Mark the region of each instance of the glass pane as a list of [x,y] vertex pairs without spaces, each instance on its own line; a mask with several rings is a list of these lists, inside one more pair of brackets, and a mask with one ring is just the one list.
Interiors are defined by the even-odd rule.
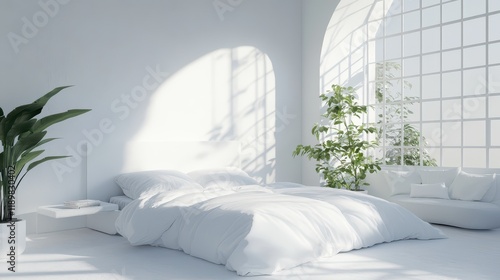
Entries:
[[486,93],[486,86],[485,88],[486,81],[485,68],[478,68],[480,69],[463,70],[463,95],[481,95]]
[[421,8],[420,7],[420,1],[418,0],[404,0],[403,5],[403,11],[405,11],[405,12],[413,10]]
[[478,66],[482,66],[486,64],[486,48],[485,44],[480,46],[472,47],[463,49],[463,67],[465,68]]
[[495,11],[499,11],[500,9],[500,1],[496,0],[489,0],[489,11],[491,12]]
[[426,7],[434,5],[436,5],[440,4],[440,0],[424,0],[420,1],[422,2],[422,7]]
[[422,27],[426,27],[440,24],[441,16],[440,6],[432,6],[434,7],[427,8],[422,10]]
[[443,122],[442,125],[442,146],[456,146],[460,147],[462,143],[462,127],[461,122]]
[[424,139],[423,145],[430,147],[440,146],[441,144],[441,132],[440,123],[423,123],[422,126],[422,131],[423,141]]
[[440,72],[440,68],[441,62],[440,57],[440,53],[436,53],[438,54],[434,54],[424,55],[422,57],[422,73],[425,74]]
[[463,148],[463,167],[474,168],[486,168],[486,149],[469,149],[465,148],[464,150]]
[[443,73],[442,76],[442,94],[443,98],[448,97],[460,97],[462,92],[461,85],[462,85],[461,80],[461,72],[457,71],[455,72]]
[[398,16],[387,17],[384,19],[385,29],[386,35],[392,35],[396,34],[401,33],[401,15],[396,15]]
[[406,31],[404,32],[415,30],[421,28],[420,23],[420,10],[416,10],[418,11],[411,12],[403,15],[403,31]]
[[[463,22],[463,45],[465,46],[480,43],[484,43],[486,40],[486,23],[485,18],[480,18],[476,19],[468,20]],[[491,21],[489,26],[495,26],[491,25]],[[498,33],[500,32],[495,32]]]
[[401,56],[401,36],[394,36],[396,37],[392,37],[386,38],[385,43],[385,51],[386,59],[391,59],[400,58]]
[[442,48],[445,49],[460,47],[461,47],[462,43],[461,42],[461,34],[462,32],[461,23],[455,23],[451,24],[442,26]]
[[440,50],[440,45],[441,37],[440,28],[433,28],[422,31],[422,52],[424,53],[436,51]]
[[463,0],[463,8],[464,18],[465,18],[477,15],[484,14],[486,11],[486,1],[484,0]]
[[420,120],[420,103],[415,101],[416,102],[404,103],[402,108],[404,121],[409,122],[419,122]]
[[440,120],[440,114],[441,110],[439,101],[433,101],[429,102],[422,102],[422,110],[423,114],[422,115],[422,120],[425,121],[433,121]]
[[400,14],[402,9],[402,4],[400,1],[386,0],[385,1],[386,8],[389,4],[390,6],[387,12],[387,15],[393,15]]
[[420,77],[414,77],[412,78],[405,78],[403,81],[404,100],[406,101],[411,100],[419,100],[420,98]]
[[420,32],[414,32],[407,34],[403,35],[404,45],[404,56],[410,56],[420,54]]
[[385,110],[385,117],[386,123],[390,124],[401,123],[402,121],[402,108],[401,104],[394,104],[390,105],[386,105]]
[[486,121],[464,121],[463,124],[463,146],[486,146],[486,124],[485,126]]
[[461,1],[450,1],[448,2],[443,4],[442,7],[442,21],[443,23],[461,19],[462,18],[461,13]]
[[490,149],[489,152],[489,168],[500,168],[500,149]]
[[500,120],[491,120],[491,125],[490,129],[491,135],[490,139],[492,147],[493,146],[500,146]]
[[500,63],[500,43],[495,43],[493,44],[489,44],[489,55],[488,53],[489,59],[489,64],[491,64]]
[[453,70],[457,70],[462,68],[462,63],[461,65],[462,59],[462,54],[460,49],[457,50],[442,52],[442,70],[444,71]]
[[404,59],[403,75],[406,76],[420,75],[420,59],[419,57],[416,57],[412,58]]
[[489,67],[489,77],[488,92],[491,93],[500,93],[500,66],[491,66],[493,67]]
[[461,165],[462,160],[461,155],[461,149],[454,148],[450,149],[444,148],[442,150],[443,157],[442,155],[442,166],[451,167],[460,167]]
[[[489,31],[489,41],[491,41],[500,40],[500,33],[498,29],[499,28],[490,28]],[[500,26],[500,14],[497,14],[489,16],[489,25],[490,27],[497,26],[497,27]]]
[[485,118],[486,116],[486,98],[484,97],[472,97],[468,98],[464,98],[463,101],[463,118],[466,119],[470,119]]
[[452,100],[443,100],[442,103],[443,116],[443,120],[454,120],[461,119],[462,115],[462,109],[461,100],[459,99],[454,99]]
[[440,98],[441,94],[441,79],[439,74],[435,74],[433,75],[428,75],[422,76],[422,99]]
[[490,97],[489,98],[489,117],[500,117],[500,96],[492,96]]

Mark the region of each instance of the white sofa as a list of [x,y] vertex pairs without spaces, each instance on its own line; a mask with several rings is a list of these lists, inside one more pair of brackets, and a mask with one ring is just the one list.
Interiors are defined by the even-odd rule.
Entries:
[[367,188],[370,195],[377,196],[401,205],[411,211],[423,220],[430,223],[441,224],[470,229],[492,229],[500,227],[500,171],[491,169],[471,169],[424,167],[384,167],[381,171],[367,175],[366,182],[370,184]]

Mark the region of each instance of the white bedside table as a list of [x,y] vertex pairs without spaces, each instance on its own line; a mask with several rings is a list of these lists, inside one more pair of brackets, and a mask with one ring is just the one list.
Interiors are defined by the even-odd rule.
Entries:
[[87,227],[99,231],[109,234],[116,234],[116,230],[114,226],[114,222],[118,216],[119,213],[117,204],[114,204],[105,202],[101,202],[100,206],[85,207],[77,209],[64,207],[64,204],[56,205],[40,206],[37,210],[38,214],[57,219],[80,216],[87,216],[86,220]]

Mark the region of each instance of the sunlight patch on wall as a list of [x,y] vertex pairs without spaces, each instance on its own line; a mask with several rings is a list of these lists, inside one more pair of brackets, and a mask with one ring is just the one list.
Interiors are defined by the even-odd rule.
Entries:
[[141,127],[131,141],[147,142],[176,141],[239,141],[241,145],[241,165],[248,173],[263,174],[263,181],[274,180],[274,172],[271,165],[275,157],[275,132],[276,126],[275,81],[273,68],[269,57],[254,47],[243,46],[230,49],[219,49],[201,57],[170,76],[151,96]]

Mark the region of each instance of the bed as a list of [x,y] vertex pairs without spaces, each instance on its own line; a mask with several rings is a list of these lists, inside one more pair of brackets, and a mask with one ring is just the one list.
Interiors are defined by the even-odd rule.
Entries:
[[113,179],[127,198],[119,193],[122,199],[126,200],[116,221],[116,230],[134,246],[145,245],[157,246],[180,251],[216,264],[220,264],[242,276],[270,275],[343,252],[361,249],[385,242],[407,239],[419,239],[424,240],[446,238],[440,230],[421,220],[400,206],[375,197],[350,191],[330,189],[283,182],[268,184],[259,183],[239,167],[212,167],[188,172],[170,168],[158,169],[152,168],[135,171],[129,170],[114,175]]

